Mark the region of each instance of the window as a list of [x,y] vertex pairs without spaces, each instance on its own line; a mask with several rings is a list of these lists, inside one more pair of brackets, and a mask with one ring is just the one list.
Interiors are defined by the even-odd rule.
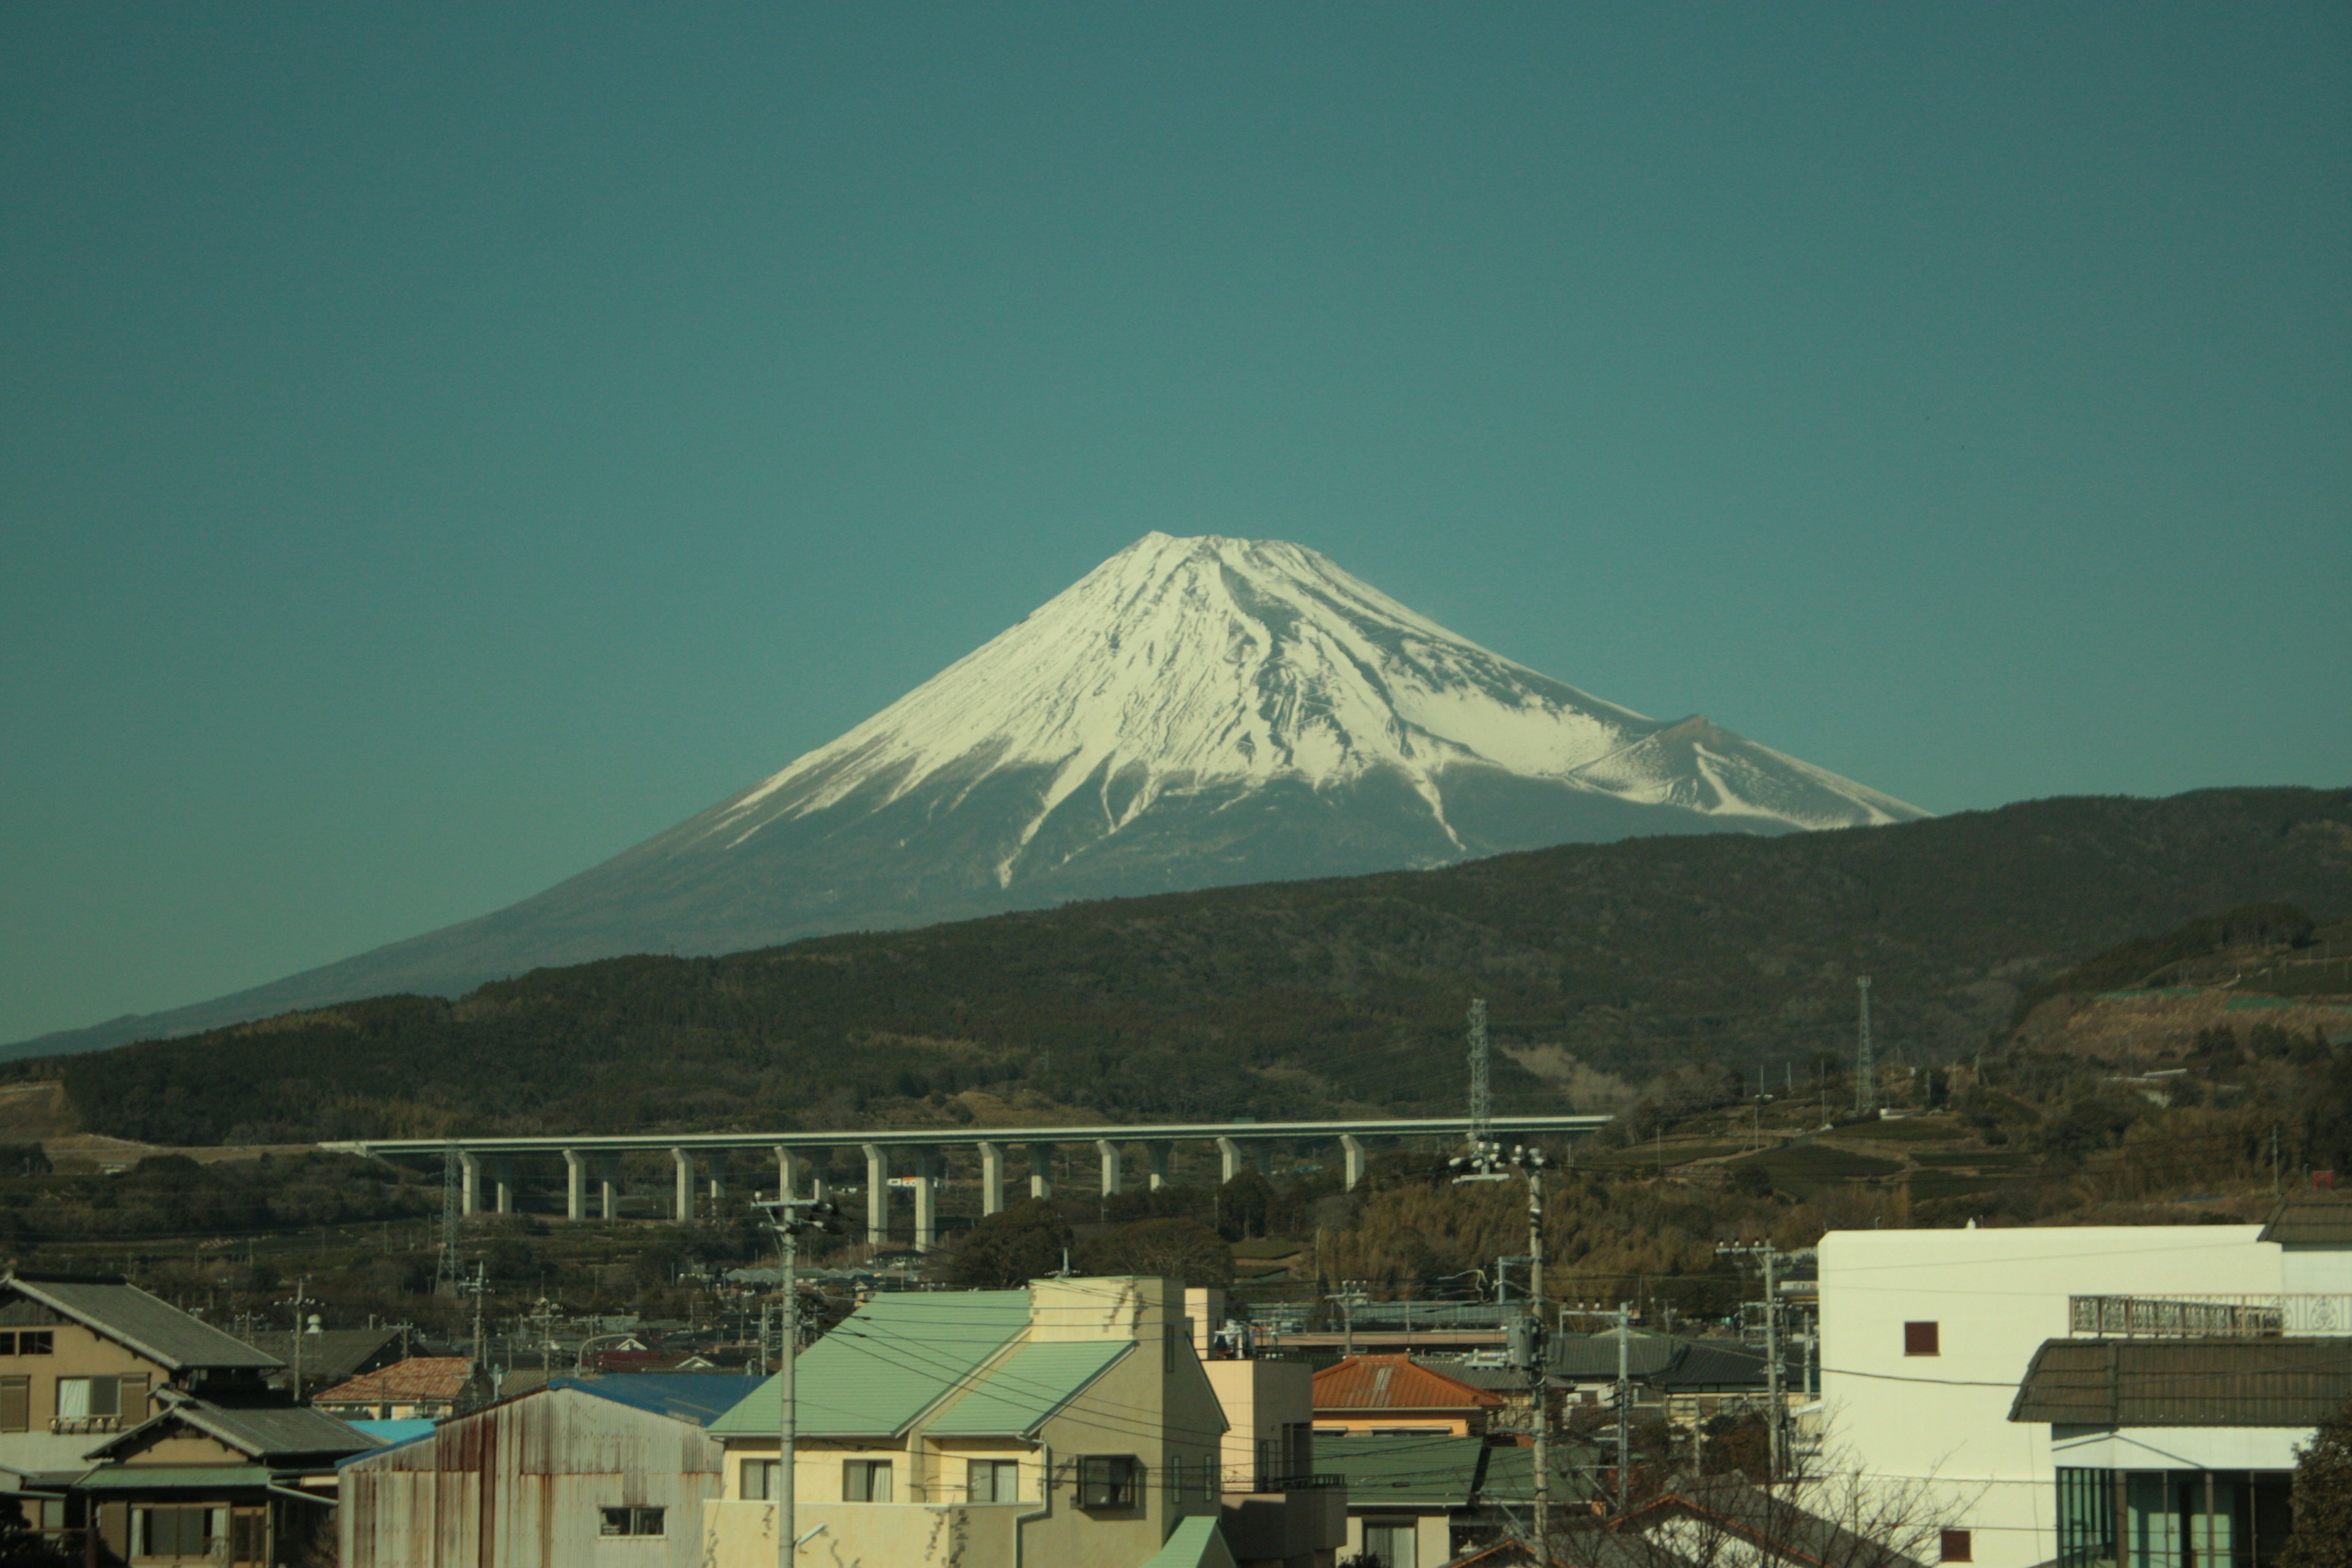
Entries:
[[771,1459],[747,1459],[741,1464],[740,1481],[740,1497],[746,1500],[775,1500],[780,1461]]
[[1939,1324],[1935,1321],[1908,1321],[1904,1324],[1904,1348],[1906,1356],[1939,1356]]
[[1020,1501],[1018,1461],[973,1459],[967,1462],[967,1500],[973,1503],[1001,1503]]
[[1078,1460],[1078,1506],[1089,1509],[1124,1509],[1139,1506],[1142,1478],[1140,1462],[1133,1456],[1086,1456]]
[[602,1507],[599,1535],[605,1537],[657,1537],[666,1534],[664,1507]]
[[1411,1521],[1366,1523],[1363,1529],[1363,1555],[1381,1568],[1417,1568],[1417,1527]]
[[844,1463],[843,1500],[852,1502],[889,1503],[892,1500],[892,1463],[887,1460],[850,1460]]
[[58,1418],[62,1421],[119,1416],[121,1413],[121,1379],[110,1377],[61,1377],[58,1384]]
[[54,1331],[0,1331],[0,1355],[47,1355],[53,1353]]
[[30,1377],[22,1375],[0,1377],[0,1432],[21,1433],[29,1430],[30,1403]]
[[1940,1559],[1944,1563],[1972,1563],[1972,1531],[1963,1529],[1945,1529],[1940,1531],[1941,1543]]
[[130,1555],[201,1557],[211,1554],[214,1510],[204,1507],[156,1507],[131,1510]]

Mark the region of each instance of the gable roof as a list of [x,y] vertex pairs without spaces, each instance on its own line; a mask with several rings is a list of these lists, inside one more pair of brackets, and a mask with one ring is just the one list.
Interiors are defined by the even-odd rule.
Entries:
[[[807,1436],[897,1436],[971,1380],[981,1368],[1026,1330],[1031,1317],[1027,1290],[883,1294],[872,1299],[795,1359],[798,1431]],[[780,1415],[777,1378],[770,1377],[709,1426],[715,1436],[764,1436],[776,1430]]]
[[330,1415],[298,1405],[274,1403],[232,1404],[184,1396],[173,1400],[156,1415],[91,1449],[89,1458],[100,1460],[138,1447],[142,1440],[173,1424],[188,1426],[256,1459],[266,1462],[359,1453],[377,1447],[375,1440]]
[[1138,1568],[1234,1568],[1235,1561],[1213,1515],[1192,1515],[1178,1522],[1160,1550]]
[[1467,1436],[1365,1436],[1338,1437],[1317,1435],[1312,1447],[1317,1470],[1342,1475],[1348,1481],[1348,1503],[1351,1510],[1465,1508],[1473,1504],[1484,1482],[1491,1448],[1482,1438]]
[[399,1403],[423,1401],[454,1401],[464,1393],[474,1373],[474,1363],[465,1356],[412,1357],[360,1375],[310,1395],[313,1405]]
[[194,1369],[276,1371],[280,1361],[119,1279],[12,1274],[0,1280],[0,1291],[13,1291],[131,1349],[174,1373]]
[[1029,1436],[1134,1347],[1134,1342],[1093,1340],[1025,1343],[987,1370],[975,1384],[929,1425],[928,1431],[941,1436]]
[[[1619,1369],[1619,1336],[1613,1333],[1556,1337],[1548,1344],[1547,1365],[1550,1375],[1579,1380],[1615,1379]],[[1686,1342],[1656,1334],[1633,1332],[1626,1335],[1625,1358],[1629,1376],[1644,1378],[1656,1375],[1673,1363]]]
[[[1738,1476],[1719,1476],[1690,1482],[1650,1500],[1604,1527],[1609,1531],[1622,1534],[1646,1531],[1676,1517],[1696,1517],[1764,1549],[1768,1554],[1811,1564],[1870,1565],[1874,1568],[1925,1568],[1885,1542],[1864,1537],[1777,1494],[1769,1494]],[[1702,1550],[1695,1555],[1709,1560],[1721,1554]]]
[[[307,1385],[337,1383],[399,1359],[400,1331],[396,1329],[324,1329],[299,1336],[302,1375]],[[289,1330],[257,1330],[243,1336],[246,1342],[290,1368],[298,1336]]]
[[624,1373],[593,1378],[562,1376],[551,1379],[545,1386],[572,1389],[708,1428],[767,1381],[751,1374],[657,1373]]
[[2182,1339],[2103,1341],[2052,1340],[2036,1351],[2008,1416],[2012,1422],[2108,1426],[2312,1426],[2352,1397],[2352,1339]]
[[2290,1247],[2352,1247],[2352,1194],[2339,1194],[2329,1190],[2289,1194],[2276,1205],[2257,1239]]
[[1406,1354],[1355,1355],[1313,1373],[1313,1406],[1316,1411],[1460,1411],[1494,1409],[1505,1403],[1501,1395],[1419,1364]]

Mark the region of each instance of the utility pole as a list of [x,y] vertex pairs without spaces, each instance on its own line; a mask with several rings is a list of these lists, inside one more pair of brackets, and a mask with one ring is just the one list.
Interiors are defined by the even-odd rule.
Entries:
[[757,1200],[754,1205],[765,1211],[780,1242],[782,1295],[782,1330],[778,1381],[780,1452],[772,1491],[778,1512],[778,1562],[781,1568],[793,1568],[797,1547],[795,1512],[797,1302],[796,1278],[798,1242],[802,1233],[836,1232],[841,1225],[838,1205],[823,1199],[796,1200],[784,1188],[774,1200]]
[[293,1341],[291,1358],[291,1390],[294,1403],[299,1405],[302,1398],[302,1352],[304,1334],[304,1308],[313,1303],[307,1296],[307,1276],[299,1277],[295,1294],[286,1304],[292,1310]]
[[1630,1434],[1630,1352],[1628,1304],[1622,1300],[1617,1309],[1618,1369],[1616,1397],[1617,1432],[1617,1510],[1621,1517],[1627,1511],[1629,1505]]
[[1856,1110],[1866,1115],[1874,1113],[1877,1108],[1870,1013],[1871,976],[1859,975],[1856,982],[1859,998],[1859,1024],[1857,1066]]
[[1769,1242],[1764,1248],[1764,1270],[1766,1299],[1766,1333],[1768,1394],[1768,1489],[1780,1479],[1782,1471],[1781,1430],[1784,1407],[1780,1385],[1780,1362],[1777,1332],[1779,1311],[1776,1276],[1777,1251]]
[[460,1150],[454,1141],[445,1145],[444,1159],[440,1255],[436,1264],[436,1295],[445,1282],[453,1294],[461,1281],[457,1259],[461,1235]]
[[1538,1562],[1549,1561],[1550,1480],[1549,1445],[1549,1407],[1543,1332],[1543,1271],[1544,1268],[1543,1206],[1543,1174],[1547,1160],[1539,1149],[1514,1148],[1513,1163],[1524,1170],[1528,1179],[1529,1268],[1529,1373],[1536,1425],[1533,1459],[1535,1473],[1534,1513]]

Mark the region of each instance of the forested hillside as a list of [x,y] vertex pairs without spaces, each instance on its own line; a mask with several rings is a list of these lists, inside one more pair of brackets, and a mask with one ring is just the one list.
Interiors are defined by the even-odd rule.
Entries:
[[1510,855],[1438,870],[1107,901],[908,931],[833,937],[714,959],[626,958],[536,973],[449,1001],[394,996],[76,1058],[10,1064],[12,1079],[59,1078],[88,1130],[156,1142],[253,1142],[475,1131],[802,1125],[1013,1116],[1081,1107],[1119,1120],[1451,1109],[1461,1101],[1460,1027],[1467,997],[1489,998],[1503,1105],[1614,1108],[1662,1068],[1717,1061],[1781,1079],[1851,1046],[1854,974],[1870,973],[1880,1048],[1916,1062],[1955,1059],[2003,1031],[2029,987],[2096,952],[2233,905],[2290,903],[2326,922],[2352,913],[2352,791],[2217,790],[2162,800],[2065,798],[1904,825],[1779,837],[1668,837]]

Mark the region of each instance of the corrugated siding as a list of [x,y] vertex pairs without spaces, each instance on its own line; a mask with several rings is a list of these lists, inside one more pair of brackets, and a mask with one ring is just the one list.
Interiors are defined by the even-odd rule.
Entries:
[[[700,1562],[702,1501],[719,1493],[720,1447],[699,1427],[572,1390],[545,1390],[444,1424],[433,1436],[352,1463],[341,1473],[343,1568],[562,1568],[607,1563],[692,1568]],[[602,1508],[621,1505],[664,1508],[667,1528],[662,1542],[601,1536]]]

